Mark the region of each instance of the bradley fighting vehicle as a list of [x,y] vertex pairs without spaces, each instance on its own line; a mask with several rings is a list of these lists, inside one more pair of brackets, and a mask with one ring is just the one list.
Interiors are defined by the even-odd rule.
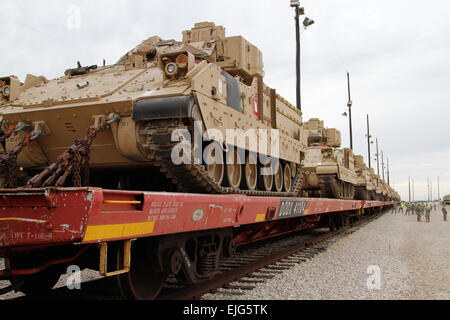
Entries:
[[372,196],[375,191],[375,186],[374,182],[371,177],[370,169],[366,165],[363,160],[363,156],[359,155],[354,156],[355,162],[355,169],[357,176],[357,181],[355,195],[355,199],[366,200],[373,200],[371,196]]
[[450,195],[445,195],[442,200],[442,204],[448,205],[449,203],[450,205]]
[[324,128],[324,122],[314,117],[304,124],[308,139],[308,147],[302,167],[305,177],[304,191],[310,194],[328,198],[349,199],[354,199],[357,180],[352,150],[348,149],[338,149],[341,145],[341,136],[339,130]]
[[372,199],[375,200],[381,200],[383,195],[383,188],[382,181],[381,177],[377,174],[376,175],[372,169],[371,176],[372,174],[372,179],[374,183],[375,187],[375,191],[373,194]]
[[[127,53],[116,64],[110,65],[78,67],[66,70],[64,76],[49,81],[43,76],[28,75],[23,84],[14,76],[0,77],[0,113],[2,117],[2,152],[0,160],[3,187],[92,186],[116,189],[226,193],[235,192],[265,195],[298,195],[303,185],[299,167],[306,148],[306,139],[303,133],[301,112],[265,84],[262,55],[259,49],[240,36],[226,37],[224,28],[209,22],[196,23],[194,28],[183,32],[182,41],[164,40],[156,36],[149,38]],[[344,176],[339,168],[339,177]]]

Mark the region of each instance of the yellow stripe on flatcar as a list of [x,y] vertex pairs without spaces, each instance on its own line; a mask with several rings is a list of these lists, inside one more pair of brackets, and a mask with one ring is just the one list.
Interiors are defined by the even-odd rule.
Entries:
[[264,213],[262,214],[260,214],[256,215],[255,222],[261,222],[266,220],[266,214]]
[[88,241],[108,239],[116,238],[131,237],[147,234],[153,233],[155,224],[155,220],[150,222],[136,223],[124,224],[104,225],[92,226],[88,226],[85,234],[84,241]]
[[128,201],[112,200],[105,200],[104,203],[111,204],[134,204],[138,205],[141,204],[141,201]]

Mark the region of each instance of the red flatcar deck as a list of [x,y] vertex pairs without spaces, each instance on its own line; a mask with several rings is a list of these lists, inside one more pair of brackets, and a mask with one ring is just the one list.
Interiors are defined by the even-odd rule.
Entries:
[[95,188],[64,188],[60,189],[40,189],[0,190],[0,253],[4,252],[73,243],[80,244],[174,234],[178,233],[244,226],[283,219],[314,216],[339,212],[360,213],[369,208],[379,208],[391,204],[377,201],[343,200],[312,198],[253,197],[242,195],[221,195],[144,192],[114,191]]

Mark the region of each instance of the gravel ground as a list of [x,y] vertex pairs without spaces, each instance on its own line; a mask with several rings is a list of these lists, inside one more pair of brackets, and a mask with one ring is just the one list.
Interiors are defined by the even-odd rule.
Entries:
[[[450,222],[443,222],[440,205],[436,207],[436,212],[432,212],[430,223],[416,221],[416,216],[388,213],[383,216],[333,244],[325,251],[308,260],[286,271],[262,284],[258,284],[255,289],[239,296],[222,294],[206,295],[202,299],[247,300],[312,300],[325,299],[329,300],[392,299],[406,300],[423,299],[429,300],[442,299],[450,299]],[[379,288],[376,288],[377,282],[373,280],[376,276],[378,270],[380,275]]]

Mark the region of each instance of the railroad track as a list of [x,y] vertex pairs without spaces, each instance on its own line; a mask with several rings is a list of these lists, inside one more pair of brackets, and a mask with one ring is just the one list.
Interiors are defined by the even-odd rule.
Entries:
[[232,295],[238,295],[243,294],[243,291],[254,289],[256,284],[267,281],[284,271],[289,269],[313,257],[319,253],[326,250],[329,246],[343,237],[356,231],[364,225],[380,216],[380,212],[367,217],[335,231],[331,231],[327,232],[320,229],[313,230],[315,235],[303,233],[289,238],[283,239],[272,240],[261,246],[239,252],[232,258],[228,258],[221,261],[220,269],[222,273],[212,279],[189,287],[176,289],[171,292],[166,290],[162,292],[158,299],[163,300],[198,300],[204,295],[210,293],[216,293]]
[[[384,211],[356,221],[351,225],[344,226],[335,231],[328,231],[328,228],[324,228],[302,231],[254,243],[240,247],[234,257],[222,259],[220,265],[220,273],[214,278],[189,287],[180,285],[170,277],[157,300],[199,300],[206,294],[215,294],[240,295],[249,290],[253,290],[257,284],[271,279],[286,270],[290,269],[324,251],[332,244],[344,237],[356,231],[363,226],[381,215]],[[120,292],[116,288],[114,278],[102,278],[81,283],[81,290],[70,290],[65,287],[56,288],[47,294],[39,296],[38,300],[121,300]],[[36,300],[36,298],[24,296],[14,299],[25,300]]]

